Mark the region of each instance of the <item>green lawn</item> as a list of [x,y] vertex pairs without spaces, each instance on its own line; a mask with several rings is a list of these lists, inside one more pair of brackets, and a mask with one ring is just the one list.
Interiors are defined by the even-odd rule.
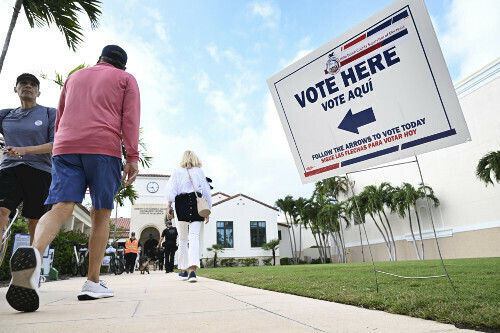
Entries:
[[[447,277],[442,278],[410,280],[393,277],[385,274],[377,274],[379,285],[379,294],[376,291],[372,262],[362,263],[315,265],[243,267],[221,268],[205,268],[198,271],[200,276],[258,288],[347,304],[394,313],[438,321],[444,323],[463,325],[469,327],[489,328],[500,329],[500,258],[480,258],[476,259],[464,259],[444,260],[457,292],[454,292]],[[422,261],[376,262],[377,270],[405,276],[424,276],[445,274],[439,259]]]

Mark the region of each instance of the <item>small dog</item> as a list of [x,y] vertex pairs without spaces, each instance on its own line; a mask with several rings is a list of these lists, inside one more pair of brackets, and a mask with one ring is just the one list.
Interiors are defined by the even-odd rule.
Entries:
[[146,271],[149,275],[150,274],[149,269],[149,265],[151,258],[150,258],[146,256],[141,256],[139,260],[139,270],[143,275]]

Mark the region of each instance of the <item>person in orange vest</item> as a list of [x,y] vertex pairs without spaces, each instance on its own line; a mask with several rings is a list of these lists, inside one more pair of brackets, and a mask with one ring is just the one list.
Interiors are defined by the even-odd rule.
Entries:
[[126,240],[125,249],[125,253],[124,258],[126,262],[125,266],[125,270],[127,274],[129,273],[133,273],[134,271],[135,263],[138,253],[140,253],[141,249],[141,245],[137,239],[135,237],[135,232],[132,232],[130,238]]

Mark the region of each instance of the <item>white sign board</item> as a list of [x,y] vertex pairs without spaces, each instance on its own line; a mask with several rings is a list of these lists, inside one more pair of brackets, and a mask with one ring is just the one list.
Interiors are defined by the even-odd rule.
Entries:
[[[12,256],[18,248],[22,246],[25,247],[29,247],[30,245],[30,234],[20,233],[16,233],[14,236],[14,241],[12,250],[11,254],[11,258]],[[43,253],[43,258],[49,258],[50,247],[50,243],[45,250],[44,255]]]
[[457,144],[470,140],[470,135],[434,31],[423,0],[401,0],[394,3],[375,15],[268,79],[270,89],[303,183],[307,183]]

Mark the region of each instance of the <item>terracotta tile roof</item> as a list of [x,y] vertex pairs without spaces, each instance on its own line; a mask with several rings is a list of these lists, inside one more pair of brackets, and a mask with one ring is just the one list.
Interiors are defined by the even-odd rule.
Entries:
[[[130,229],[131,218],[118,218],[117,221],[117,227],[121,227],[127,230],[131,230]],[[116,218],[111,218],[110,220],[112,225],[114,226]]]
[[217,192],[211,195],[212,197],[221,194],[219,195],[223,195],[227,197],[231,197],[230,196],[222,192]]
[[[117,227],[120,227],[126,230],[124,231],[117,231],[116,236],[118,238],[127,238],[129,237],[130,225],[131,219],[129,218],[118,218],[117,221]],[[113,234],[115,221],[116,220],[115,218],[111,218],[110,220],[111,224],[111,228],[110,233]]]
[[215,206],[233,199],[238,197],[241,196],[258,203],[267,207],[274,210],[279,211],[277,208],[273,207],[255,199],[240,193],[231,197],[229,197],[218,202],[213,204],[213,206]]
[[170,177],[170,175],[158,174],[139,174],[136,176],[149,177]]

